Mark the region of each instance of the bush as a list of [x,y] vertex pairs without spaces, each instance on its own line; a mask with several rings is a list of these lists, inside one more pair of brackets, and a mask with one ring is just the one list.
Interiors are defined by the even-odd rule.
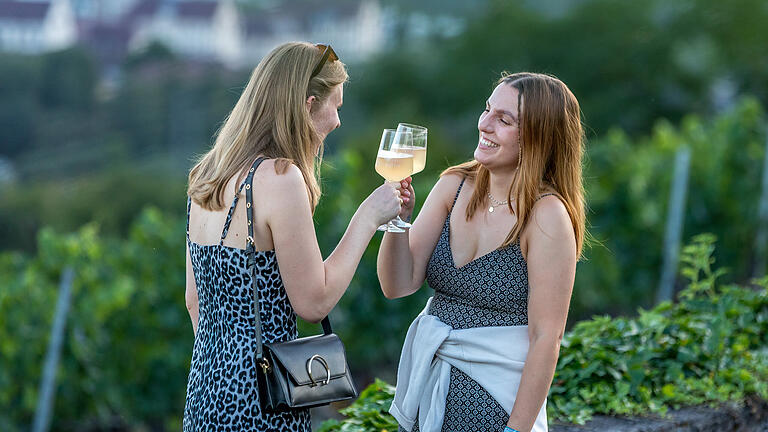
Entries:
[[768,343],[768,278],[758,282],[760,290],[734,285],[718,285],[716,279],[724,273],[723,269],[713,270],[714,236],[706,234],[695,237],[692,244],[682,249],[683,275],[689,279],[688,287],[680,293],[679,304],[665,302],[650,310],[639,309],[638,318],[612,318],[604,316],[577,324],[564,339],[554,381],[550,393],[549,413],[551,417],[581,424],[595,414],[642,414],[650,412],[663,414],[670,408],[707,403],[714,404],[730,400],[740,401],[749,393],[768,399],[768,352],[764,348]]
[[52,322],[60,273],[65,266],[72,266],[76,272],[61,359],[57,374],[57,391],[52,429],[74,430],[120,428],[179,429],[183,405],[193,337],[184,302],[184,237],[177,234],[184,231],[178,220],[167,221],[157,209],[146,209],[132,227],[128,242],[99,237],[96,224],[89,224],[73,234],[62,235],[45,228],[38,234],[38,255],[31,259],[9,253],[0,255],[0,277],[3,281],[0,293],[0,387],[0,429],[6,431],[20,430],[32,423],[43,361]]
[[360,395],[358,400],[345,409],[340,410],[340,413],[348,417],[342,422],[331,420],[324,422],[318,432],[345,431],[375,431],[380,432],[397,430],[398,425],[392,416],[385,414],[391,405],[394,394],[396,388],[377,378],[374,383],[368,386]]

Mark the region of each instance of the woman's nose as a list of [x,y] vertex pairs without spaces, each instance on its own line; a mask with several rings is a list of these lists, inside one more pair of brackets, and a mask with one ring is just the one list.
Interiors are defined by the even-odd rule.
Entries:
[[491,131],[492,133],[492,123],[489,118],[489,116],[481,116],[478,122],[478,129],[481,131],[490,133]]

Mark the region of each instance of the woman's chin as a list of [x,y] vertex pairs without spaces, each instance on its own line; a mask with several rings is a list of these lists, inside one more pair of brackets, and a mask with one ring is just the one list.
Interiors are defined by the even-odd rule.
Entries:
[[488,164],[493,159],[492,155],[490,155],[480,147],[477,147],[474,152],[474,159],[478,162],[484,165]]

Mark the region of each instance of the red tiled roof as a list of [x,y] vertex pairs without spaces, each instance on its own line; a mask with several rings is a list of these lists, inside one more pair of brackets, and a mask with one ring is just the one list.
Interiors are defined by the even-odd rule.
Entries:
[[44,19],[50,6],[50,2],[33,2],[11,1],[4,1],[0,0],[0,19],[15,19],[36,20],[40,20]]
[[212,18],[219,3],[210,1],[186,1],[184,2],[177,3],[176,8],[177,15],[184,18]]
[[124,18],[125,22],[132,24],[138,20],[156,15],[163,7],[171,7],[170,11],[183,19],[212,19],[218,5],[217,1],[194,0],[192,1],[180,1],[172,2],[168,0],[141,0],[136,4],[134,8],[127,13]]
[[142,0],[135,5],[126,15],[124,18],[126,22],[133,22],[137,19],[153,15],[157,12],[161,5],[160,0]]
[[246,16],[245,21],[246,34],[252,36],[273,33],[272,22],[283,19],[296,23],[299,28],[309,28],[317,19],[339,21],[353,17],[359,12],[360,2],[349,0],[306,0],[302,1],[292,0],[286,0],[281,3],[263,10],[257,15]]
[[254,15],[246,17],[245,22],[245,28],[246,34],[251,35],[268,35],[274,32],[271,24],[272,18],[266,15]]

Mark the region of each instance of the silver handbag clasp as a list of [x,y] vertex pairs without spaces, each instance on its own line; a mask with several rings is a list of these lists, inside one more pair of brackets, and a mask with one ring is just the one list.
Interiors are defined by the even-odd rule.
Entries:
[[[326,385],[330,382],[331,374],[329,366],[325,359],[319,355],[316,354],[306,361],[306,370],[311,382],[310,387],[314,387],[318,385]],[[318,361],[326,370],[327,377],[324,381],[317,382],[312,375],[311,366],[314,361]]]

